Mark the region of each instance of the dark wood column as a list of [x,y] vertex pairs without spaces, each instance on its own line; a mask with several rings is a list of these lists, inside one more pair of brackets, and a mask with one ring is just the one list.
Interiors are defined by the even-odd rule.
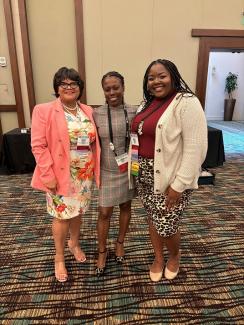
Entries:
[[3,3],[4,11],[5,15],[6,25],[8,44],[10,59],[12,76],[13,82],[14,90],[16,105],[0,105],[0,112],[16,111],[17,113],[18,123],[20,128],[25,128],[25,123],[22,97],[20,83],[19,72],[17,58],[17,54],[16,50],[14,30],[13,23],[11,3],[9,0],[4,0]]

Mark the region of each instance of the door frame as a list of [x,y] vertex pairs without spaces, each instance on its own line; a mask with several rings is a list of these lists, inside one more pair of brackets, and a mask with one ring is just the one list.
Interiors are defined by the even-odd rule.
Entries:
[[197,67],[196,86],[195,91],[204,109],[205,104],[206,94],[207,81],[209,58],[210,52],[214,50],[229,50],[233,50],[237,51],[240,50],[244,50],[244,30],[235,30],[213,29],[192,29],[191,36],[200,38],[199,43],[198,63]]
[[32,65],[30,46],[29,37],[28,26],[28,22],[26,6],[26,1],[24,0],[18,0],[19,15],[20,23],[21,36],[22,40],[23,56],[24,60],[25,72],[27,88],[28,99],[29,103],[29,107],[30,115],[32,114],[33,109],[36,104],[35,92],[34,87],[34,83]]
[[21,129],[25,127],[25,123],[22,97],[20,83],[20,79],[18,65],[16,48],[14,30],[13,20],[12,13],[11,1],[7,0],[3,0],[3,6],[4,10],[6,27],[9,53],[11,66],[11,70],[14,90],[15,99],[16,103],[11,105],[5,104],[0,105],[0,112],[17,112],[18,125]]

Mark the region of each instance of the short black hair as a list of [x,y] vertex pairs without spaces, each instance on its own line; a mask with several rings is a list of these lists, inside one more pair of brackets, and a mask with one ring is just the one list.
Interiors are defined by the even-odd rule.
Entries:
[[119,79],[123,87],[124,87],[124,77],[119,73],[115,71],[112,71],[108,72],[103,76],[101,82],[103,88],[103,85],[105,78],[110,77],[115,77]]
[[148,79],[148,75],[150,70],[152,66],[156,64],[160,64],[164,66],[169,72],[171,77],[172,82],[172,86],[174,90],[182,93],[189,93],[194,94],[190,88],[181,76],[175,64],[172,62],[168,60],[164,59],[158,59],[156,60],[151,62],[149,66],[147,68],[144,76],[143,85],[143,90],[144,98],[147,104],[153,100],[153,97],[149,92],[147,88]]
[[74,69],[73,68],[61,67],[55,74],[53,80],[53,87],[55,92],[55,96],[59,98],[58,89],[61,84],[65,79],[69,79],[77,82],[78,86],[79,86],[80,92],[79,97],[76,99],[80,99],[81,98],[84,87],[84,82],[81,78],[78,72]]

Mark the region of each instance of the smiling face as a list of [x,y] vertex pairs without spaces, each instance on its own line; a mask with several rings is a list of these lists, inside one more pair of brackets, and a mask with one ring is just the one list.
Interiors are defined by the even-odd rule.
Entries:
[[155,97],[156,98],[163,98],[167,96],[173,92],[172,82],[170,73],[169,72],[165,67],[165,66],[159,63],[153,64],[149,71],[147,81],[147,88],[151,95]]
[[108,76],[103,80],[103,84],[102,85],[105,97],[106,100],[109,106],[114,107],[121,105],[123,102],[124,88],[122,84],[120,79],[116,77],[112,76]]
[[66,79],[62,81],[58,88],[58,93],[63,104],[67,105],[68,106],[75,106],[77,100],[80,94],[80,89],[78,83],[75,81],[70,79]]

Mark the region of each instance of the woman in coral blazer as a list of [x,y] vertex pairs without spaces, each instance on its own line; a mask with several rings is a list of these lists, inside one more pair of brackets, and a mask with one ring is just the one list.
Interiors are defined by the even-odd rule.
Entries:
[[47,211],[53,217],[52,229],[55,247],[55,275],[57,280],[61,282],[67,281],[68,275],[65,265],[64,254],[66,239],[69,233],[68,247],[78,262],[85,262],[86,257],[79,244],[81,216],[89,207],[91,195],[91,188],[94,176],[98,187],[99,186],[100,170],[100,148],[98,136],[92,114],[92,108],[79,102],[83,90],[84,84],[76,70],[63,67],[58,70],[54,76],[53,84],[57,100],[48,103],[37,105],[34,109],[32,117],[31,138],[32,151],[35,157],[36,162],[36,166],[32,180],[31,185],[35,188],[46,192],[47,204]]

